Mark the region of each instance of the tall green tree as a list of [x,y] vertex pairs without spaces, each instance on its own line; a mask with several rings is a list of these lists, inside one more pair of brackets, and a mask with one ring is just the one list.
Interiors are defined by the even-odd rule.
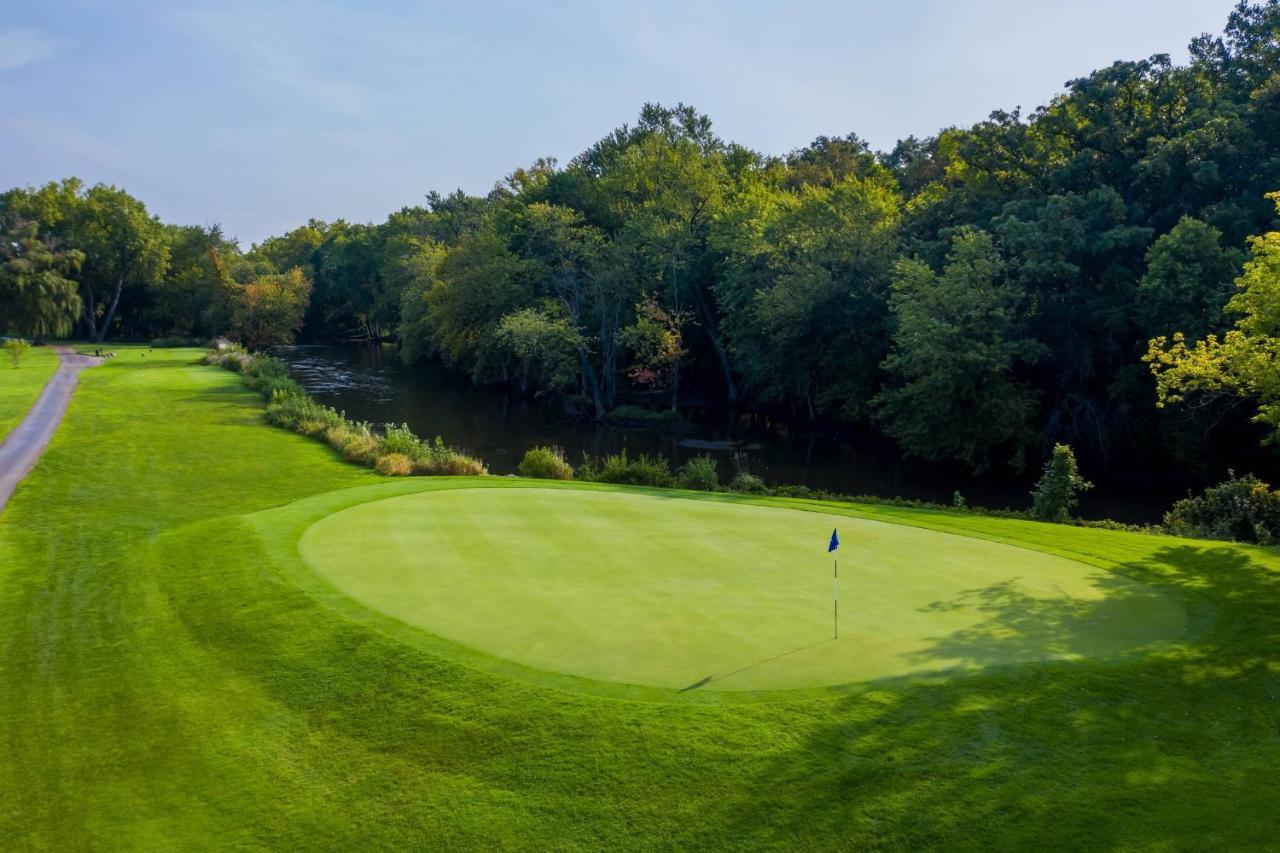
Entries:
[[714,294],[739,371],[755,394],[762,398],[796,404],[812,419],[824,410],[850,418],[864,416],[887,345],[886,306],[889,273],[896,250],[901,201],[888,174],[881,170],[872,178],[849,176],[829,186],[807,185],[790,191],[765,175],[746,184],[718,219],[713,243],[723,259]]
[[471,374],[476,381],[498,381],[513,378],[508,350],[498,343],[496,333],[502,317],[535,303],[527,263],[514,254],[492,229],[466,235],[454,246],[425,248],[423,261],[417,270],[421,278],[403,295],[406,303],[401,328],[402,338],[411,355],[438,355],[447,363]]
[[1230,296],[1243,259],[1242,253],[1223,246],[1219,230],[1197,219],[1185,216],[1175,227],[1154,242],[1146,254],[1146,270],[1137,292],[1137,305],[1145,336],[1170,335],[1179,331],[1190,337],[1199,338],[1212,331],[1219,331],[1223,323],[1225,305]]
[[292,343],[301,327],[312,284],[298,266],[284,273],[265,276],[243,285],[236,285],[231,320],[231,332],[235,338],[249,348],[255,350]]
[[[1280,231],[1272,231],[1250,239],[1251,256],[1236,283],[1237,291],[1227,304],[1227,311],[1237,317],[1233,328],[1220,338],[1213,333],[1191,344],[1181,331],[1170,338],[1161,335],[1150,342],[1146,360],[1157,380],[1158,405],[1201,402],[1225,395],[1252,398],[1257,404],[1256,420],[1270,428],[1269,442],[1280,442]],[[1275,202],[1280,213],[1280,192],[1268,195]]]
[[143,203],[122,190],[106,185],[96,185],[86,192],[72,220],[68,244],[81,250],[85,257],[81,278],[88,332],[100,344],[111,331],[127,286],[139,291],[158,281],[164,274],[168,261],[168,248],[160,221],[148,214]]
[[224,236],[220,227],[165,225],[164,232],[170,260],[162,278],[152,286],[145,315],[146,331],[152,336],[200,337],[206,338],[225,333],[229,326],[233,299],[228,264],[235,265],[239,259],[239,247]]
[[885,431],[896,438],[908,453],[930,459],[957,459],[980,471],[989,465],[993,454],[1001,448],[1018,462],[1033,433],[1030,423],[1035,412],[1035,394],[1018,372],[1041,357],[1045,348],[1030,336],[1021,318],[1025,295],[1006,277],[1005,266],[989,233],[973,230],[958,233],[943,269],[939,274],[920,261],[902,260],[895,266],[890,303],[894,318],[893,348],[884,365],[891,382],[875,400]]

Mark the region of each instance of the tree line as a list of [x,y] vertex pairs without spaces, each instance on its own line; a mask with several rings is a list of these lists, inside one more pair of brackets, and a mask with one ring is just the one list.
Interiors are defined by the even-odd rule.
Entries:
[[1246,422],[1238,402],[1258,389],[1240,381],[1227,390],[1185,367],[1231,330],[1243,308],[1236,284],[1248,261],[1275,279],[1260,257],[1278,216],[1267,194],[1280,185],[1280,1],[1238,5],[1220,35],[1194,38],[1185,67],[1162,55],[1113,65],[1067,83],[1064,92],[1030,113],[996,110],[986,121],[876,151],[857,136],[823,137],[784,156],[769,156],[717,137],[708,118],[689,106],[645,105],[636,122],[616,129],[564,165],[547,159],[511,172],[484,196],[433,193],[378,225],[317,221],[243,250],[218,229],[163,224],[121,190],[69,180],[0,196],[5,258],[0,290],[4,327],[37,335],[205,337],[228,333],[257,348],[292,338],[396,340],[406,361],[438,358],[482,383],[501,383],[574,401],[598,419],[637,390],[673,409],[693,390],[737,404],[880,430],[918,458],[959,461],[976,470],[1043,459],[1055,443],[1072,444],[1098,464],[1133,455],[1193,461],[1215,434]]

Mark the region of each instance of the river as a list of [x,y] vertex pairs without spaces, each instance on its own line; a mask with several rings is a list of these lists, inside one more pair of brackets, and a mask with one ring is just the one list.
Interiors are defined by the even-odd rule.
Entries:
[[[474,386],[466,377],[434,362],[403,366],[392,346],[309,345],[282,348],[277,354],[289,364],[292,376],[318,400],[344,411],[351,419],[382,423],[407,423],[420,437],[442,436],[446,442],[483,458],[493,474],[513,473],[525,450],[538,444],[562,447],[575,465],[585,453],[596,456],[622,451],[664,456],[674,467],[693,455],[709,453],[718,460],[724,479],[735,473],[735,455],[751,471],[773,484],[800,484],[843,493],[912,498],[949,504],[958,489],[970,504],[995,507],[1027,508],[1036,471],[1016,475],[1000,472],[976,479],[963,467],[904,459],[883,441],[796,427],[766,416],[733,412],[724,408],[686,408],[681,413],[696,426],[696,433],[666,437],[649,431],[620,429],[568,419],[562,407],[502,389]],[[1156,522],[1181,489],[1163,486],[1159,491],[1120,482],[1098,482],[1098,488],[1084,495],[1078,513],[1085,518],[1110,518],[1130,522]]]

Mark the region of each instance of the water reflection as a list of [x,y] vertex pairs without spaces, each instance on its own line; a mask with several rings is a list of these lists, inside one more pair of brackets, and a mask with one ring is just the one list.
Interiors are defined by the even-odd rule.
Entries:
[[[483,458],[493,473],[512,473],[526,449],[542,443],[562,446],[568,459],[576,464],[584,452],[596,457],[626,449],[629,454],[663,455],[674,467],[693,455],[708,453],[718,460],[723,478],[733,475],[735,454],[745,459],[751,471],[771,483],[792,483],[847,493],[906,497],[949,503],[958,488],[970,503],[998,507],[1027,507],[1032,474],[1014,478],[997,473],[977,481],[962,467],[903,460],[884,440],[810,431],[763,415],[737,412],[725,408],[689,407],[681,411],[698,429],[687,436],[663,436],[650,432],[609,428],[571,418],[561,406],[499,389],[473,386],[465,377],[434,362],[402,366],[393,347],[333,346],[286,347],[278,354],[288,362],[294,378],[322,402],[345,411],[350,418],[378,423],[406,423],[423,437],[440,437]],[[1099,483],[1099,488],[1085,497],[1080,513],[1087,517],[1109,517],[1129,521],[1157,521],[1168,502],[1157,497],[1130,493]]]

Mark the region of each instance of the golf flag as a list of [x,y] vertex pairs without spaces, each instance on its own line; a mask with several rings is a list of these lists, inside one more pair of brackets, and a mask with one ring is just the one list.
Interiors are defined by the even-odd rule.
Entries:
[[839,546],[839,542],[837,530],[833,528],[833,530],[828,548],[828,552],[833,554],[833,638],[838,638],[838,564],[837,560],[838,556],[837,550]]

